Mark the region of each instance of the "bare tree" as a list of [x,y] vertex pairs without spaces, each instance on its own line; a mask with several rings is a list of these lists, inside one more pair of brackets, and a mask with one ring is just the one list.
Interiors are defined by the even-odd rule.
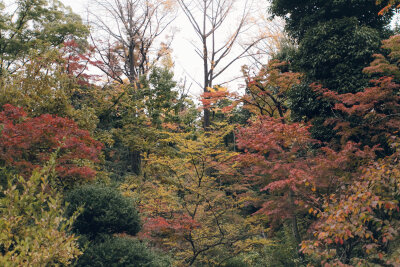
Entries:
[[[263,36],[246,40],[246,44],[240,43],[240,37],[251,31],[252,25],[250,16],[252,9],[253,0],[178,0],[180,6],[190,23],[201,45],[195,46],[195,50],[198,56],[202,59],[203,65],[203,73],[204,77],[201,85],[203,92],[207,92],[213,87],[215,79],[219,77],[233,64],[240,59],[247,56],[249,50],[264,38]],[[204,119],[203,123],[204,129],[208,129],[210,125],[210,111],[204,108]],[[242,10],[235,10],[235,5],[240,3]],[[231,31],[227,36],[227,31]]]
[[91,36],[99,60],[102,64],[98,64],[99,69],[111,80],[124,84],[124,79],[128,79],[129,83],[135,84],[140,76],[147,74],[151,68],[168,50],[170,46],[172,38],[165,38],[163,42],[159,42],[160,37],[165,33],[168,27],[176,17],[176,13],[173,5],[174,1],[156,0],[93,0],[94,6],[89,7],[89,12],[90,24],[93,28],[92,32],[96,32],[96,36]]
[[[280,18],[272,18],[260,7],[260,11],[257,15],[257,26],[258,36],[263,36],[263,38],[255,45],[250,49],[247,52],[248,57],[246,61],[246,70],[253,72],[256,76],[258,72],[262,70],[271,58],[271,57],[275,55],[282,49],[282,45],[289,42],[289,38],[284,31],[284,20]],[[246,49],[246,46],[242,44],[242,49]]]
[[[135,90],[139,89],[139,78],[143,75],[147,75],[154,65],[159,59],[168,54],[172,38],[165,38],[163,43],[159,41],[170,25],[175,18],[176,14],[172,0],[92,0],[93,5],[88,9],[89,20],[92,30],[91,38],[99,63],[95,65],[105,74],[109,81],[115,81],[122,84],[128,84]],[[132,171],[139,175],[141,171],[142,152],[137,148],[132,148],[129,155]],[[125,93],[124,91],[114,103],[114,107]],[[95,31],[96,36],[92,35]]]

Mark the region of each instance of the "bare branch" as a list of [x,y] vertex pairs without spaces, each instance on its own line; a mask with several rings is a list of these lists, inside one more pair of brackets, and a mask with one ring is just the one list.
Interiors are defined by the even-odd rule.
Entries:
[[107,43],[99,42],[92,36],[92,40],[96,50],[98,59],[103,62],[100,69],[113,80],[120,82],[127,78],[130,83],[135,83],[141,75],[146,75],[149,71],[163,56],[162,52],[167,53],[169,49],[155,49],[156,46],[163,44],[169,48],[171,40],[167,40],[163,43],[158,40],[170,26],[176,16],[176,12],[173,7],[169,6],[170,1],[154,0],[91,0],[96,5],[88,11],[92,19],[90,23],[101,38],[109,36],[111,40]]
[[[202,88],[204,92],[208,92],[208,88],[213,87],[216,78],[220,78],[234,63],[245,57],[249,57],[255,53],[249,51],[264,39],[266,35],[262,35],[256,38],[249,38],[247,44],[241,44],[241,39],[247,33],[257,33],[254,29],[254,22],[250,16],[253,12],[255,0],[178,0],[179,5],[188,20],[200,42],[194,49],[196,54],[200,56],[203,62],[203,77]],[[205,108],[204,113],[204,129],[208,128],[210,125],[209,111]],[[230,34],[226,30],[233,30]]]

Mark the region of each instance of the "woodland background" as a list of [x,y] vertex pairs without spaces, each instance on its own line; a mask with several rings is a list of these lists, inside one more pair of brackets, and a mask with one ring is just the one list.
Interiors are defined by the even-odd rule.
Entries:
[[[238,11],[233,0],[124,0],[94,1],[107,17],[92,9],[89,25],[57,0],[19,0],[11,5],[2,2],[0,12],[0,243],[0,266],[362,266],[400,266],[400,164],[399,160],[400,98],[400,41],[399,28],[390,24],[399,3],[393,0],[301,0],[270,0],[264,17],[252,17],[251,0]],[[171,52],[172,35],[166,34],[177,11],[181,10],[198,38],[194,48],[200,58],[203,80],[195,82],[203,92],[199,101],[188,96],[188,82],[174,79],[174,59]],[[244,95],[232,91],[217,80],[243,58],[249,63],[242,67],[241,81],[245,86]],[[239,16],[238,24],[225,26],[231,13]],[[266,27],[261,31],[248,30],[255,25]]]

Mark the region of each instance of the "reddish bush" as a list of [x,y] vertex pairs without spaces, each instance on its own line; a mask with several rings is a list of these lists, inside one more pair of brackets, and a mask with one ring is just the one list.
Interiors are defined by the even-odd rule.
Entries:
[[44,165],[49,159],[51,154],[58,149],[56,171],[59,178],[64,185],[75,182],[79,180],[88,180],[93,179],[96,173],[91,167],[85,166],[84,161],[98,162],[102,144],[94,140],[90,135],[88,131],[79,129],[75,122],[69,119],[59,117],[47,114],[32,118],[27,116],[23,109],[6,104],[0,114],[0,165],[10,168],[23,176],[29,176],[34,169]]

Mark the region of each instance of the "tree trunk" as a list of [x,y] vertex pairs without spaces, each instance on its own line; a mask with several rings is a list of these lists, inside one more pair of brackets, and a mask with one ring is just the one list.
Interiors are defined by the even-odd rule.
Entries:
[[293,234],[296,241],[297,246],[300,247],[300,243],[302,242],[300,234],[298,228],[297,218],[296,215],[293,215],[291,219],[291,223],[292,229]]
[[131,39],[129,46],[128,62],[129,66],[129,77],[128,77],[131,84],[135,83],[137,78],[136,76],[135,69],[135,58],[134,54],[135,46],[135,42],[132,40]]
[[136,175],[140,175],[142,170],[141,169],[141,161],[142,163],[141,155],[141,151],[137,150],[135,150],[130,152],[131,169]]
[[302,241],[298,227],[297,217],[296,215],[294,202],[293,197],[293,192],[290,188],[289,191],[289,200],[292,211],[291,222],[292,232],[296,242],[297,248],[297,252],[298,256],[302,259],[304,255],[303,254],[300,250]]
[[205,131],[209,130],[210,124],[210,110],[206,108],[204,108],[204,117],[203,126]]

